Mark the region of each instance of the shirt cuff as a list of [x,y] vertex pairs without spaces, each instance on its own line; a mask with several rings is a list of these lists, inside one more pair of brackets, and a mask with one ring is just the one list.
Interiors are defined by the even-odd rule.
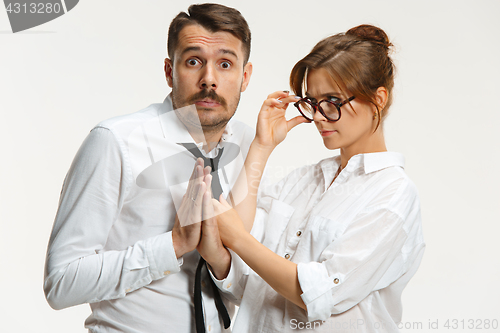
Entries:
[[210,269],[208,270],[212,279],[217,287],[224,293],[230,295],[233,300],[239,302],[243,298],[244,287],[240,282],[242,279],[245,271],[244,266],[245,265],[237,255],[233,251],[229,249],[231,256],[231,264],[229,272],[226,278],[219,280],[215,277]]
[[334,276],[329,276],[327,270],[321,263],[315,262],[308,263],[299,263],[297,266],[297,270],[298,278],[301,289],[303,292],[301,297],[307,309],[308,321],[322,320],[323,321],[328,319],[331,315],[331,311],[334,307],[333,292],[341,285],[340,277]]
[[159,279],[173,273],[178,273],[183,262],[182,258],[177,259],[173,245],[172,238],[172,231],[148,239],[146,246],[146,253],[150,266],[150,272],[153,280]]

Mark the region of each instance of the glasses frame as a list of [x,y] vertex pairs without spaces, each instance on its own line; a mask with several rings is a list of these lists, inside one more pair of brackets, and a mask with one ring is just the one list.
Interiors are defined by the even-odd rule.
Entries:
[[[351,96],[351,97],[339,103],[326,99],[320,101],[316,103],[312,102],[309,97],[305,97],[294,103],[294,105],[298,110],[303,117],[310,121],[313,121],[313,118],[310,118],[305,115],[304,114],[301,110],[299,106],[300,101],[301,102],[305,102],[313,107],[314,112],[318,111],[328,120],[332,122],[334,122],[338,121],[341,117],[341,107],[346,104],[355,99],[355,96]],[[338,118],[336,119],[332,119],[327,116],[321,107],[320,103],[324,103],[322,102],[327,102],[335,106],[339,114]],[[314,118],[314,113],[313,116]]]

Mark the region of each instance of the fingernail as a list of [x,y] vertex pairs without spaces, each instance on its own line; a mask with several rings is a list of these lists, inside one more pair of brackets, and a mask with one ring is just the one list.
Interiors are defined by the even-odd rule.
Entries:
[[301,99],[301,97],[299,96],[294,96],[295,99]]
[[284,93],[289,93],[289,91],[287,90],[283,90]]
[[283,103],[281,100],[277,99],[275,100],[279,103]]

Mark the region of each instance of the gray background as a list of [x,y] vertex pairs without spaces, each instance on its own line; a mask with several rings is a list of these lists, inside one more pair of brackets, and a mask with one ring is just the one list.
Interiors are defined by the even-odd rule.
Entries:
[[[253,35],[251,60],[254,65],[254,73],[248,89],[242,96],[237,118],[253,126],[262,102],[271,91],[288,89],[288,75],[294,63],[302,57],[322,38],[363,23],[376,24],[386,30],[397,47],[394,56],[398,69],[394,103],[385,128],[388,148],[406,155],[407,170],[420,192],[427,250],[420,269],[403,294],[404,309],[403,323],[417,328],[401,330],[405,332],[427,331],[429,321],[437,322],[441,331],[446,319],[469,320],[500,319],[498,310],[500,265],[498,240],[500,217],[499,95],[500,57],[500,1],[460,1],[311,1],[226,1],[222,3],[238,8],[249,22]],[[44,257],[63,179],[77,150],[91,128],[101,120],[136,111],[152,103],[161,102],[168,92],[162,69],[168,24],[179,11],[188,9],[189,1],[86,0],[62,17],[22,33],[11,34],[6,11],[0,8],[0,151],[2,155],[0,166],[0,275],[2,332],[84,332],[83,323],[90,311],[87,304],[59,311],[52,310],[45,301],[42,288]],[[336,153],[327,150],[313,125],[300,125],[273,154],[270,163],[271,175],[278,179],[297,166],[312,163]],[[451,332],[468,332],[472,330],[455,329]]]

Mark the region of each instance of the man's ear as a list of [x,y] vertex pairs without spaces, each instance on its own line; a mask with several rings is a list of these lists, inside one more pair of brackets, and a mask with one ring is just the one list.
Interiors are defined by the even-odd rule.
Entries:
[[173,65],[172,60],[168,59],[170,58],[165,58],[164,64],[164,68],[166,80],[169,87],[172,88],[173,86]]
[[244,67],[243,79],[241,88],[241,92],[244,92],[246,89],[249,83],[251,75],[252,75],[253,67],[252,63],[250,62],[248,62]]

